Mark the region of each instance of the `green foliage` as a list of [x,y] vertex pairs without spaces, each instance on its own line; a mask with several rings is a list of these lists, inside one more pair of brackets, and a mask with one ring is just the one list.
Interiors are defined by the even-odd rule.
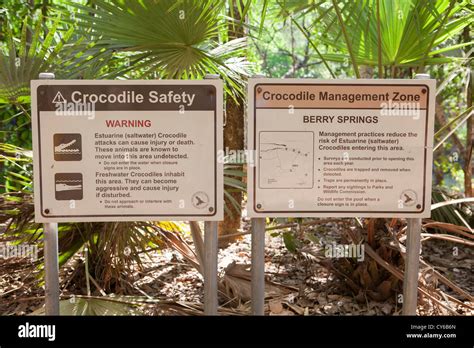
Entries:
[[6,169],[5,172],[5,185],[2,189],[13,192],[23,192],[32,193],[32,151],[21,148],[11,144],[0,143],[0,164],[3,164]]
[[86,316],[94,315],[95,316],[120,316],[139,315],[140,313],[133,305],[119,300],[118,298],[90,298],[74,297],[60,302],[60,314],[63,315]]
[[[233,216],[233,210],[240,216],[241,210],[241,204],[232,196],[232,192],[246,192],[246,186],[243,180],[246,176],[246,173],[243,171],[242,166],[244,164],[232,164],[224,163],[224,194],[226,199],[224,208],[226,212],[229,216]],[[226,203],[229,202],[230,206]]]
[[[9,24],[5,25],[5,43],[1,46],[0,55],[0,99],[3,103],[28,105],[30,101],[30,81],[38,78],[39,72],[54,71],[58,78],[70,79],[78,77],[81,71],[85,69],[85,63],[88,57],[85,53],[88,48],[74,35],[74,27],[60,28],[62,22],[58,16],[46,30],[41,15],[32,28],[28,27],[27,18],[23,22],[20,39],[15,38]],[[31,35],[27,35],[31,31]]]
[[[423,0],[360,0],[356,1],[339,1],[311,3],[299,8],[298,12],[307,11],[309,7],[319,15],[311,29],[312,39],[317,44],[323,43],[332,48],[333,53],[323,54],[326,59],[339,62],[350,61],[354,69],[355,75],[359,77],[359,65],[391,67],[393,77],[393,69],[403,67],[422,67],[426,65],[446,63],[457,59],[444,55],[454,50],[474,44],[472,42],[453,44],[452,39],[464,29],[473,23],[474,16],[468,5],[470,1],[439,0],[435,1]],[[380,78],[385,76],[383,69],[378,73]]]
[[[432,210],[431,216],[433,220],[452,224],[460,226],[465,226],[469,228],[474,227],[474,213],[472,204],[466,202],[455,205],[448,205]],[[447,190],[440,188],[434,188],[432,194],[432,203],[434,204],[442,202],[446,202],[454,199],[459,198],[454,195],[447,192]]]
[[95,8],[74,4],[80,11],[75,17],[79,19],[77,23],[83,35],[91,35],[97,39],[96,47],[116,52],[125,52],[126,66],[111,73],[110,77],[121,75],[133,71],[141,78],[199,79],[206,74],[219,74],[226,83],[226,90],[232,94],[243,93],[243,76],[248,75],[249,66],[244,57],[246,39],[236,39],[224,42],[221,34],[227,30],[227,22],[223,20],[224,2],[220,0],[184,0],[176,2],[166,1],[146,1],[125,0],[112,3],[98,1]]
[[[308,77],[331,78],[331,72],[337,72],[339,77],[346,75],[339,63],[335,64],[329,62],[330,67],[326,68],[320,55],[316,54],[316,50],[321,53],[326,53],[328,48],[323,44],[314,45],[313,41],[306,39],[312,34],[308,34],[308,28],[316,22],[317,14],[313,11],[306,11],[299,14],[297,22],[291,14],[292,8],[285,8],[295,3],[289,1],[283,6],[283,2],[274,2],[266,1],[254,4],[250,13],[250,19],[247,25],[252,44],[249,54],[252,60],[257,61],[261,73],[268,77],[294,77],[301,78]],[[266,11],[264,19],[262,15],[262,11]]]
[[[59,262],[61,266],[86,247],[88,248],[89,275],[98,280],[104,289],[117,291],[130,289],[131,285],[125,280],[131,276],[133,265],[141,266],[142,262],[140,254],[151,248],[161,247],[163,243],[160,237],[163,230],[167,228],[177,233],[182,230],[174,223],[163,224],[151,222],[115,222],[113,223],[64,223],[59,225],[58,237],[59,241]],[[42,225],[34,222],[34,211],[31,167],[32,163],[32,152],[9,144],[0,144],[0,163],[9,163],[14,167],[20,168],[16,172],[8,171],[6,177],[6,192],[0,195],[0,222],[7,223],[5,234],[13,237],[17,243],[37,243],[42,247],[43,231]],[[42,256],[35,265],[41,270],[43,266]]]
[[469,52],[461,52],[462,60],[429,68],[431,76],[439,81],[437,89],[437,101],[442,105],[442,109],[437,111],[441,113],[436,119],[436,126],[437,130],[434,137],[434,142],[437,147],[434,151],[434,186],[441,186],[451,191],[462,191],[464,179],[463,168],[468,167],[467,158],[466,154],[468,150],[465,144],[467,144],[466,133],[466,121],[473,108],[466,108],[468,98],[472,98],[467,93],[467,86],[470,80],[473,48]]
[[299,244],[297,239],[294,233],[290,232],[284,232],[282,235],[284,244],[287,249],[292,253],[296,253],[298,249]]
[[[133,301],[133,296],[129,301],[129,297],[119,296],[114,297],[110,296],[100,298],[96,297],[90,297],[74,296],[68,299],[60,301],[60,315],[73,316],[123,316],[138,315],[142,314],[137,307],[137,306]],[[45,308],[43,307],[33,313],[33,315],[45,315]]]
[[57,78],[68,79],[93,77],[100,78],[105,65],[111,62],[111,52],[98,51],[94,44],[75,34],[74,27],[65,25],[60,16],[49,18],[39,15],[32,20],[30,17],[18,18],[11,18],[9,23],[5,17],[1,22],[4,31],[0,45],[0,122],[2,126],[0,132],[0,141],[10,143],[25,148],[31,148],[30,109],[30,80],[37,79],[40,72],[54,72]]
[[[76,2],[60,6],[61,17],[47,18],[41,15],[35,16],[35,8],[22,7],[26,16],[23,22],[6,23],[6,18],[0,17],[6,29],[0,52],[0,99],[4,136],[9,142],[27,147],[31,146],[29,109],[30,81],[37,78],[40,72],[53,71],[59,79],[116,77],[151,78],[201,78],[208,73],[218,73],[225,79],[227,91],[234,95],[243,92],[244,83],[242,77],[248,74],[249,66],[243,55],[246,46],[245,39],[228,40],[226,33],[225,3],[221,1],[146,2],[128,1],[109,2],[98,1],[94,7]],[[60,264],[63,265],[79,252],[88,249],[87,257],[89,272],[85,277],[97,278],[105,290],[128,288],[126,280],[131,271],[131,264],[141,264],[140,254],[148,249],[162,246],[160,234],[164,227],[178,233],[182,230],[171,223],[135,222],[131,223],[101,223],[61,224],[59,230]],[[34,223],[31,152],[17,146],[4,144],[0,150],[5,171],[5,194],[1,196],[0,206],[2,221],[8,221],[8,233],[20,241],[41,242],[43,232],[40,224]],[[238,178],[244,176],[241,165],[226,165],[224,184],[232,207],[226,207],[227,212],[233,209],[240,211],[240,206],[230,194],[234,190],[244,190],[244,184]],[[9,4],[9,9],[16,8],[14,4]],[[79,29],[75,30],[75,24],[79,24]]]

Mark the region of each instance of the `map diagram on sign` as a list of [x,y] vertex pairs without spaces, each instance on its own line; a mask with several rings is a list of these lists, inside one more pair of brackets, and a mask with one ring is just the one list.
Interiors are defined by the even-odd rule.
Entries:
[[314,136],[313,132],[280,132],[265,131],[259,133],[259,184],[260,188],[312,188],[314,175]]

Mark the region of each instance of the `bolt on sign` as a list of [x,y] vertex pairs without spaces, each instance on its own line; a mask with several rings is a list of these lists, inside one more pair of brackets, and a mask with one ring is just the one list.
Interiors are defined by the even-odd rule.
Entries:
[[34,157],[35,218],[38,222],[92,221],[186,220],[221,220],[223,216],[223,165],[216,161],[218,152],[222,149],[222,119],[223,89],[222,82],[209,80],[197,81],[172,80],[134,81],[40,80],[32,82],[32,106]]
[[433,133],[434,125],[435,80],[340,80],[252,79],[249,83],[249,118],[248,149],[254,152],[255,163],[249,169],[249,185],[248,214],[252,217],[276,216],[317,217],[430,217]]

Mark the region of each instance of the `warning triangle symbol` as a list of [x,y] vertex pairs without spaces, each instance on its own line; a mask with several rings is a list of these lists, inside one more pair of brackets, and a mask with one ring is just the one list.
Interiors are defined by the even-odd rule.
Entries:
[[56,104],[59,103],[65,103],[66,101],[62,94],[58,91],[52,102]]

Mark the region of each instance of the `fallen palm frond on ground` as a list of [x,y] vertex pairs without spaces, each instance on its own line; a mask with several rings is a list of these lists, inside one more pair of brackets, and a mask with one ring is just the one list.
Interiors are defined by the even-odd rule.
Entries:
[[[405,239],[406,226],[397,218],[388,223],[383,219],[368,219],[359,229],[348,226],[342,230],[342,243],[363,244],[367,258],[362,262],[346,258],[333,260],[325,258],[321,250],[310,252],[308,248],[302,248],[299,252],[311,254],[315,260],[341,278],[353,293],[357,301],[366,302],[368,297],[376,301],[397,301],[397,296],[402,294],[401,286],[404,277]],[[419,285],[420,300],[420,308],[429,303],[440,314],[459,314],[455,308],[464,307],[463,312],[474,311],[472,295],[440,273],[436,268],[421,258],[421,265]],[[231,263],[222,273],[219,283],[221,302],[228,306],[246,306],[251,299],[250,265]],[[426,219],[423,225],[423,230],[432,229],[443,230],[448,233],[421,233],[422,242],[434,239],[465,246],[469,248],[474,247],[474,237],[467,227]],[[267,310],[273,313],[278,310],[282,302],[278,300],[292,293],[296,293],[297,289],[266,281],[266,290]],[[267,230],[275,230],[296,229],[300,235],[305,235],[306,230],[338,219],[306,220],[301,223],[290,223],[268,227]],[[195,244],[202,245],[202,234],[196,222],[192,227]],[[186,241],[181,240],[174,249],[180,251],[185,249],[192,250],[189,246],[184,248]],[[443,284],[456,294],[457,298],[440,289],[437,284]],[[197,250],[192,259],[193,267],[199,262],[197,256],[201,253]],[[305,312],[293,305],[295,314],[303,314]],[[188,260],[191,253],[187,252],[183,256]],[[279,304],[270,308],[276,299]],[[364,242],[364,234],[368,234]]]
[[[223,302],[234,307],[240,306],[251,300],[251,278],[250,265],[246,264],[238,264],[234,262],[226,267],[219,280],[219,294]],[[197,222],[191,222],[190,224],[193,240],[195,247],[195,252],[184,239],[175,234],[165,233],[165,240],[168,246],[180,253],[192,266],[202,274],[204,254],[204,245],[201,228]],[[279,285],[267,280],[266,283],[266,297],[278,297],[290,293],[297,289],[290,289],[287,287]]]
[[[233,262],[225,268],[224,273],[219,282],[219,287],[220,295],[225,298],[227,304],[232,304],[233,307],[237,307],[250,301],[251,301],[251,265],[245,264],[238,264]],[[294,292],[298,291],[298,289],[273,282],[266,279],[265,282],[265,297],[269,299],[282,297]]]
[[[67,315],[83,316],[92,315],[110,315],[114,316],[131,315],[143,315],[147,311],[152,310],[155,314],[168,315],[197,316],[204,315],[204,309],[202,304],[182,301],[176,301],[157,298],[150,298],[143,296],[102,296],[104,297],[79,295],[77,296],[66,296],[66,299],[60,300],[60,315]],[[219,314],[224,315],[244,315],[248,314],[248,307],[239,307],[233,308],[219,307]],[[44,306],[30,314],[33,315],[44,315],[45,311]]]
[[[348,285],[362,300],[364,296],[369,296],[376,300],[385,300],[401,292],[400,286],[404,278],[404,270],[405,248],[402,243],[407,237],[403,234],[398,234],[389,224],[385,224],[385,235],[381,228],[376,232],[380,232],[378,238],[372,238],[372,244],[368,241],[363,243],[365,252],[369,259],[361,263],[346,259],[334,261],[330,260],[322,263],[344,278]],[[421,262],[420,277],[418,287],[422,306],[425,301],[438,308],[440,314],[459,314],[453,306],[463,306],[469,311],[474,311],[473,303],[474,297],[441,274],[431,265],[429,265],[421,256]],[[421,233],[422,242],[433,238],[472,247],[474,243],[469,239],[473,239],[465,227],[456,225],[428,221],[422,228],[432,227],[441,228],[464,236],[458,237],[446,234]],[[361,243],[363,229],[355,230],[350,229],[346,231],[352,243]],[[438,287],[438,283],[442,283],[457,294],[459,298],[452,297]],[[368,234],[375,233],[369,226]],[[375,243],[377,249],[372,248]],[[407,228],[402,228],[403,233]],[[391,237],[391,241],[387,237]]]

